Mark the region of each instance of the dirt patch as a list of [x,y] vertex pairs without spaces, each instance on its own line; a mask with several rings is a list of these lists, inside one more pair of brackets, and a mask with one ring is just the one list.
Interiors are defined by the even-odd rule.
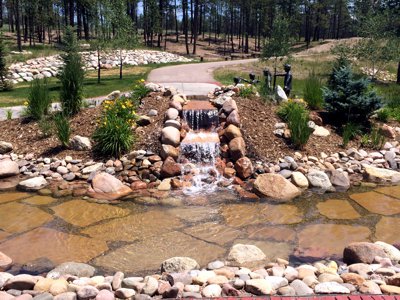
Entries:
[[[0,140],[12,143],[14,148],[14,153],[21,154],[26,154],[31,153],[38,157],[51,157],[55,156],[62,158],[68,155],[76,159],[81,159],[85,160],[94,159],[101,159],[91,151],[77,151],[61,148],[59,142],[55,133],[48,137],[44,137],[39,127],[37,122],[24,119],[16,119],[12,120],[0,121]],[[158,93],[152,93],[147,97],[142,100],[142,104],[138,110],[138,114],[146,116],[150,109],[155,109],[159,112],[158,116],[152,117],[152,123],[144,127],[140,127],[135,130],[136,134],[136,141],[133,150],[140,149],[148,149],[158,153],[160,145],[159,138],[164,116],[163,112],[168,108],[168,104],[169,98],[163,97]],[[101,113],[101,107],[83,109],[69,121],[72,131],[71,137],[77,135],[91,137],[96,128],[96,121],[99,117]],[[55,132],[55,127],[52,131]]]

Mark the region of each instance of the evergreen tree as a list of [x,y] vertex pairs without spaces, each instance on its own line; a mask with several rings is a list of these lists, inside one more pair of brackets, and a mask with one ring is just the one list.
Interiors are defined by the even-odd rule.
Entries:
[[75,33],[71,27],[67,27],[65,31],[64,48],[65,53],[62,57],[64,64],[59,76],[61,84],[60,99],[64,114],[68,116],[72,116],[80,111],[83,94],[84,66],[82,62],[81,57],[78,51],[79,47]]
[[9,90],[10,84],[6,79],[7,72],[8,72],[7,68],[6,57],[7,54],[6,47],[3,34],[4,33],[0,32],[0,90],[2,91]]

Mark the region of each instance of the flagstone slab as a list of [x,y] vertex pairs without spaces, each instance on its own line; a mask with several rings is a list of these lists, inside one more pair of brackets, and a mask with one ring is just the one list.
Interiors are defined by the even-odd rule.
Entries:
[[126,216],[131,212],[127,209],[123,209],[112,205],[106,204],[100,204],[92,203],[82,200],[72,200],[51,208],[55,213],[55,215],[61,218],[67,222],[76,226],[83,227],[96,223],[103,220],[108,219],[122,217]]
[[136,241],[150,236],[157,235],[170,231],[183,226],[180,220],[176,216],[175,218],[164,212],[155,210],[142,213],[136,214],[121,218],[116,219],[100,224],[91,226],[81,231],[83,233],[100,240],[115,241]]
[[48,228],[38,228],[8,240],[0,244],[0,252],[7,253],[12,258],[14,262],[22,264],[44,257],[50,259],[53,263],[58,264],[69,261],[80,262],[86,262],[108,250],[107,244],[103,241],[93,239],[76,235],[69,234]]
[[7,203],[0,206],[0,229],[1,229],[9,233],[17,233],[26,231],[40,226],[54,219],[52,216],[38,208],[14,202],[10,202],[12,203]]
[[296,237],[296,233],[293,229],[285,227],[280,226],[274,227],[262,225],[252,225],[246,228],[248,234],[248,238],[252,239],[269,240],[273,240],[279,242],[294,242]]
[[27,204],[38,205],[48,205],[53,203],[57,200],[53,198],[48,196],[41,196],[37,195],[23,200],[23,202]]
[[376,228],[375,237],[377,241],[382,241],[391,244],[399,244],[400,242],[400,236],[399,232],[400,226],[400,218],[392,217],[382,217],[378,223],[377,222]]
[[9,234],[3,231],[0,231],[0,242],[9,236]]
[[384,215],[392,215],[400,213],[400,200],[395,198],[390,197],[373,191],[370,192],[351,194],[350,198],[369,211],[373,213]]
[[180,232],[174,231],[165,234],[148,238],[142,241],[125,246],[99,257],[94,260],[94,264],[114,271],[121,271],[127,273],[135,273],[146,270],[154,271],[159,270],[162,262],[167,259],[177,256],[183,256],[193,258],[203,267],[209,262],[225,256],[225,249],[221,247],[200,240]]
[[184,232],[199,239],[204,240],[208,242],[215,243],[222,246],[232,241],[238,237],[243,233],[236,229],[226,226],[210,222],[211,223],[205,223],[193,226],[184,230]]
[[316,224],[305,226],[298,234],[298,247],[296,250],[295,255],[304,257],[323,258],[327,257],[338,258],[342,258],[343,254],[343,250],[349,243],[356,242],[368,241],[371,234],[370,230],[366,227],[362,226],[342,225],[336,224]]
[[257,204],[243,204],[229,205],[224,207],[221,212],[226,221],[227,224],[234,227],[239,227],[257,224],[267,223],[275,225],[290,224],[295,224],[301,222],[303,215],[296,206],[284,204],[273,205],[262,203]]
[[321,202],[317,204],[317,206],[319,213],[330,219],[357,219],[361,217],[359,213],[354,209],[348,201],[344,200],[341,200],[331,199],[324,202]]
[[15,201],[20,200],[26,198],[27,198],[32,194],[27,193],[17,192],[11,192],[9,193],[4,193],[0,194],[0,204]]
[[400,186],[386,186],[388,187],[383,187],[375,189],[374,191],[385,194],[389,196],[394,197],[400,199]]
[[236,244],[254,245],[261,249],[266,256],[268,261],[275,261],[275,259],[280,258],[287,260],[289,260],[289,256],[293,253],[294,249],[294,245],[288,243],[280,242],[261,241],[249,239],[239,239],[234,241],[233,245]]
[[185,221],[190,222],[208,221],[218,216],[219,212],[218,209],[207,207],[189,207],[187,208],[178,208],[170,209],[166,212],[169,214],[179,218]]

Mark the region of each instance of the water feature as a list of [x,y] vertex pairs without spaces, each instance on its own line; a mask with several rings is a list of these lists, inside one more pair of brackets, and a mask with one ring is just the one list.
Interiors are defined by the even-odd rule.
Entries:
[[[378,188],[373,191],[357,188],[349,194],[339,193],[320,195],[308,193],[290,203],[279,204],[266,200],[251,202],[244,201],[228,190],[217,190],[213,193],[187,196],[178,193],[172,197],[181,200],[173,202],[175,206],[138,204],[136,200],[122,201],[114,205],[98,203],[77,198],[54,198],[25,193],[11,192],[0,194],[0,250],[12,257],[17,264],[22,264],[44,257],[58,263],[70,260],[88,262],[106,272],[121,270],[134,276],[158,269],[162,260],[174,256],[188,256],[194,258],[203,266],[211,260],[225,258],[231,246],[237,243],[247,243],[257,245],[272,259],[278,257],[289,259],[293,263],[329,258],[340,259],[344,245],[354,241],[371,241],[380,240],[390,243],[400,243],[398,232],[400,225],[400,186]],[[385,205],[389,199],[391,206]],[[157,203],[163,203],[160,197]]]

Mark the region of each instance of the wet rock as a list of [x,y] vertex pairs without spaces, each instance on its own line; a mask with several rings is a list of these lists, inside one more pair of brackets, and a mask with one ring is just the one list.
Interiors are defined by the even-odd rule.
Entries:
[[211,284],[207,286],[202,290],[202,295],[205,297],[211,298],[212,297],[220,297],[222,292],[222,288],[217,284]]
[[309,287],[302,281],[298,279],[297,279],[290,283],[290,287],[291,287],[294,289],[296,297],[297,296],[303,296],[310,295],[314,293],[313,291],[314,290]]
[[252,163],[250,159],[246,157],[242,157],[237,160],[235,164],[235,168],[238,176],[242,179],[246,179],[250,177],[253,173],[254,171]]
[[264,253],[257,247],[253,245],[235,244],[231,249],[228,256],[228,261],[229,261],[234,265],[244,265],[248,264],[259,263],[263,261],[266,257]]
[[272,286],[271,285],[267,280],[263,279],[250,279],[245,282],[245,290],[250,293],[257,295],[268,295],[272,294],[273,290]]
[[172,273],[176,272],[176,273],[188,271],[199,268],[199,264],[193,259],[188,257],[174,257],[164,261],[161,266],[161,272],[165,272]]
[[13,262],[12,259],[2,252],[0,250],[0,272],[3,272],[9,269],[11,266]]
[[167,157],[164,162],[161,169],[161,175],[163,178],[167,178],[176,176],[180,175],[182,171],[181,166],[180,164],[176,163],[174,159],[171,157]]
[[235,161],[242,157],[244,157],[246,153],[245,146],[245,142],[243,138],[241,137],[236,137],[229,142],[229,148],[230,154],[233,160]]
[[163,159],[166,159],[167,157],[171,157],[175,160],[177,160],[179,156],[179,149],[173,146],[169,145],[163,144],[161,149],[161,153],[160,154]]
[[371,264],[376,256],[387,257],[386,253],[385,253],[381,247],[372,243],[364,242],[355,242],[357,243],[352,243],[345,248],[343,254],[343,261],[348,264],[361,263]]
[[80,277],[92,277],[94,274],[96,270],[95,268],[89,265],[84,263],[72,262],[68,262],[58,265],[54,270],[50,271],[47,275],[47,279],[48,278],[58,279],[64,275],[70,275]]
[[5,154],[12,151],[13,149],[13,145],[10,143],[4,141],[0,141],[0,155],[3,154]]
[[77,135],[70,139],[69,144],[72,149],[78,151],[87,151],[92,149],[92,145],[90,140],[89,138],[78,135]]
[[294,172],[292,172],[291,176],[293,183],[297,186],[301,188],[308,188],[309,184],[307,179],[305,175],[303,173],[296,171]]
[[325,216],[330,219],[356,219],[360,218],[360,214],[354,209],[348,201],[344,200],[337,200],[331,199],[324,202],[321,202],[317,204],[317,206],[319,213]]
[[19,174],[19,167],[17,163],[8,159],[2,159],[4,160],[0,160],[0,178],[5,178],[17,175]]
[[22,275],[17,275],[7,280],[3,287],[4,290],[8,290],[13,289],[22,291],[23,290],[32,290],[38,280],[38,279],[33,276],[24,274],[20,274]]
[[180,131],[176,128],[171,126],[167,126],[162,129],[161,136],[161,140],[162,144],[170,145],[174,147],[175,147],[179,146],[181,137],[180,135]]
[[335,170],[331,170],[330,173],[330,180],[333,186],[335,186],[341,189],[342,190],[346,190],[350,188],[350,180],[348,174],[342,171]]
[[226,138],[227,136],[228,140],[231,140],[237,137],[242,137],[242,134],[239,128],[236,126],[232,124],[230,124],[226,129],[225,127],[224,134]]
[[325,172],[317,170],[311,170],[307,175],[307,177],[309,181],[311,186],[324,190],[330,190],[332,186],[331,182],[330,182],[329,178]]
[[254,183],[254,188],[256,192],[266,197],[271,198],[280,202],[287,202],[300,195],[301,191],[294,185],[289,181],[280,175],[276,174],[269,173],[265,174],[262,174],[257,177]]
[[400,172],[395,171],[376,167],[365,164],[362,164],[363,168],[364,168],[367,175],[368,179],[373,180],[379,179],[394,182],[396,182],[400,181]]
[[107,173],[103,172],[102,173],[96,174],[93,179],[91,183],[91,188],[89,188],[88,193],[90,196],[97,199],[112,200],[121,198],[131,193],[132,190],[115,177]]
[[227,118],[226,121],[227,124],[231,124],[236,126],[239,127],[241,123],[239,114],[237,110],[235,110],[231,112]]
[[350,293],[349,289],[348,289],[342,285],[336,282],[325,282],[323,283],[317,284],[315,287],[315,293],[320,294],[348,294]]

